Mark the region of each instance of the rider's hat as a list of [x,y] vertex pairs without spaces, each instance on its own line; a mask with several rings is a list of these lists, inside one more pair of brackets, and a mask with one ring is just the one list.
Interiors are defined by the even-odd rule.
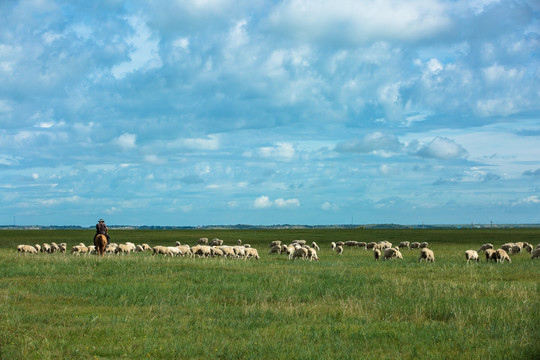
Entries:
[[99,222],[104,222],[104,220],[102,219],[100,219]]

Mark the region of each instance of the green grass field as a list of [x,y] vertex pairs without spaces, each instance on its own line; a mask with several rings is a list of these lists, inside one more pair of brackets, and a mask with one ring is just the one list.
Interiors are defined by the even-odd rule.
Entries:
[[[465,264],[464,250],[479,248],[482,243],[490,242],[497,246],[507,242],[527,241],[535,246],[540,242],[540,229],[365,230],[361,229],[312,230],[155,230],[111,230],[112,241],[172,246],[176,240],[191,245],[200,237],[218,237],[230,245],[240,239],[258,249],[262,259],[239,260],[216,258],[168,258],[139,253],[122,256],[74,256],[67,254],[18,255],[16,249],[17,244],[68,243],[68,251],[79,242],[91,244],[93,230],[0,230],[0,358],[5,359],[135,359],[148,358],[181,359],[540,359],[540,260],[531,260],[529,254],[511,255],[512,264],[487,264],[481,253],[481,264]],[[435,263],[418,263],[418,250],[402,250],[404,260],[374,262],[372,251],[346,247],[342,257],[330,250],[330,241],[370,241],[428,241],[436,257]],[[284,255],[268,255],[268,245],[273,239],[288,242],[294,239],[316,241],[321,247],[319,262],[288,261]]]

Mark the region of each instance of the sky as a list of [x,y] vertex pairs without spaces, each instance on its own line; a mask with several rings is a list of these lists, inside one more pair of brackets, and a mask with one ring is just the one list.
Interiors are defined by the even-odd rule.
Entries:
[[102,217],[110,225],[151,225],[162,226],[307,224],[312,225],[393,223],[405,224],[540,223],[540,3],[535,0],[407,0],[300,0],[280,1],[248,0],[120,1],[2,0],[0,8],[0,225],[69,225],[92,226]]

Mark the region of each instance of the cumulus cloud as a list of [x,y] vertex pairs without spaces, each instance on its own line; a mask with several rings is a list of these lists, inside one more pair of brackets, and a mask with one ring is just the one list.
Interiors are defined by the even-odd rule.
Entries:
[[122,149],[127,150],[134,148],[136,145],[136,140],[137,136],[134,134],[126,133],[121,135],[114,140],[114,144],[115,143],[122,148]]
[[208,150],[218,150],[220,147],[220,138],[216,135],[212,134],[205,138],[193,138],[179,139],[173,142],[168,145],[169,148],[184,148],[194,150],[199,150],[203,151]]
[[286,208],[295,208],[300,206],[299,200],[294,198],[288,199],[279,198],[271,202],[270,197],[262,195],[255,199],[254,203],[254,207],[259,209],[266,208],[275,207],[283,209]]
[[448,138],[442,137],[435,137],[430,143],[426,144],[420,145],[419,149],[415,152],[415,155],[426,158],[440,159],[445,160],[462,158],[466,157],[468,153],[462,146],[458,144],[454,141]]

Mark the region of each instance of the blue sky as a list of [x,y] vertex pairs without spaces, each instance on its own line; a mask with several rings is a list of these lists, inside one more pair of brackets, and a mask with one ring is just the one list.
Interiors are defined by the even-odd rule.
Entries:
[[540,6],[537,1],[313,0],[274,1],[202,0],[170,1],[7,1],[0,2],[0,217],[0,225],[93,225],[101,216],[110,224],[153,225],[261,224],[476,223],[540,223]]

